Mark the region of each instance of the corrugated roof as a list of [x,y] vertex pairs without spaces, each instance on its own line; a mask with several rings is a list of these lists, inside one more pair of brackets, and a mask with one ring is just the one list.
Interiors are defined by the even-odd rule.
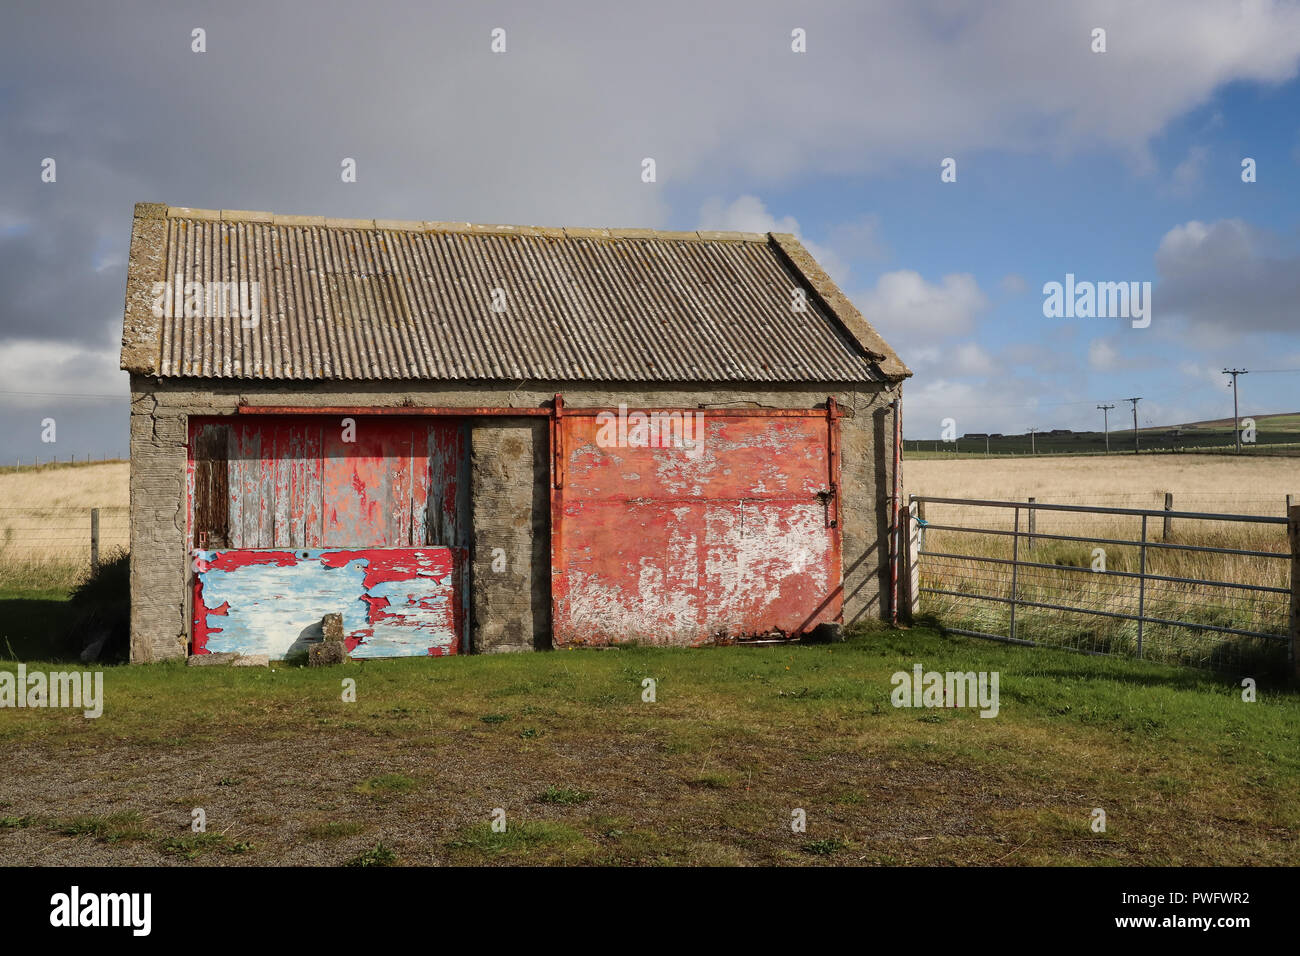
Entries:
[[[143,374],[228,379],[337,380],[407,379],[647,382],[877,382],[910,374],[792,236],[778,235],[478,226],[448,223],[332,219],[137,205],[128,283],[121,367]],[[184,305],[195,283],[248,283],[260,302],[256,322],[241,317],[236,305],[186,317]],[[182,293],[168,306],[155,283],[167,283]],[[796,288],[805,290],[805,311],[791,308]]]

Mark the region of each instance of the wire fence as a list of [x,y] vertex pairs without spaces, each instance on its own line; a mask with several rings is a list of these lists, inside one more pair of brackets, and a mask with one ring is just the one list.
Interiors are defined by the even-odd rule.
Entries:
[[951,631],[1021,643],[1050,645],[1093,653],[1121,654],[1211,668],[1286,670],[1293,664],[1294,621],[1291,609],[1292,567],[1299,544],[1288,535],[1287,520],[1271,498],[1258,497],[1256,510],[1230,514],[1194,511],[1191,503],[1210,496],[1181,496],[1184,505],[1150,507],[1144,495],[1131,495],[1129,503],[1106,506],[1073,502],[998,501],[911,496],[911,582],[914,613],[934,614]]
[[29,587],[59,587],[68,585],[92,570],[102,560],[129,547],[129,509],[125,507],[77,508],[30,508],[0,507],[0,584]]

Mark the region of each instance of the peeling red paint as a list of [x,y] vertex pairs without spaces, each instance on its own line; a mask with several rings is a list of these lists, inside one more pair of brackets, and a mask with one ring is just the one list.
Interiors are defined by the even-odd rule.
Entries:
[[204,570],[232,571],[238,568],[259,565],[271,565],[285,567],[291,566],[297,563],[297,558],[292,552],[280,551],[224,551],[215,553],[216,557],[207,561]]
[[[361,559],[366,590],[417,577],[424,583],[412,586],[409,606],[404,609],[397,594],[368,596],[365,627],[354,627],[348,639],[350,649],[377,637],[380,628],[431,629],[442,610],[421,601],[428,588],[459,588],[468,534],[468,440],[464,421],[453,417],[422,417],[408,413],[368,417],[357,414],[346,427],[342,416],[292,415],[190,419],[187,482],[189,540],[204,548],[192,557],[195,575],[227,573],[249,567],[292,568],[312,550],[320,567],[337,568]],[[198,522],[195,453],[199,435],[205,435],[205,477],[220,468],[226,495],[215,494],[216,480],[205,479],[203,522]],[[220,633],[205,623],[215,609],[204,607],[196,578],[192,636],[195,653],[205,652],[209,634]],[[458,590],[447,607],[447,625],[463,640],[466,599]],[[299,596],[292,589],[277,596],[288,601]],[[215,533],[207,526],[216,520],[223,523]],[[262,596],[276,598],[273,587]]]
[[832,439],[837,427],[833,409],[780,415],[705,414],[705,445],[697,455],[674,447],[600,447],[595,411],[565,410],[553,432],[553,617],[555,646],[608,643],[621,640],[691,644],[777,633],[792,637],[841,615],[839,530],[834,519],[836,466]]

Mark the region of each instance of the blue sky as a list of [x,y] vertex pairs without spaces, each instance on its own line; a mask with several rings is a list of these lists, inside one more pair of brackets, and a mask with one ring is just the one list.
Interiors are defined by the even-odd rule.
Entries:
[[[896,270],[916,270],[930,286],[950,275],[969,275],[983,295],[983,305],[961,310],[971,324],[963,333],[910,336],[905,327],[887,328],[887,335],[918,373],[908,391],[907,437],[938,437],[942,418],[953,416],[960,431],[1023,430],[1029,427],[1100,428],[1099,404],[1139,395],[1142,424],[1162,424],[1232,415],[1231,396],[1222,367],[1247,367],[1260,373],[1241,380],[1243,414],[1300,410],[1300,301],[1283,297],[1296,287],[1286,283],[1276,292],[1293,317],[1286,325],[1255,330],[1250,317],[1218,301],[1191,327],[1182,309],[1164,309],[1157,253],[1167,233],[1190,222],[1241,221],[1258,235],[1257,256],[1300,271],[1300,80],[1271,85],[1228,83],[1149,140],[1149,155],[1139,158],[1102,149],[1050,156],[1016,150],[986,149],[959,157],[957,182],[940,183],[938,164],[901,166],[871,178],[837,175],[756,196],[773,215],[796,210],[801,233],[842,260],[841,282],[871,317],[869,289]],[[1044,282],[1063,281],[1066,273],[1094,281],[1152,281],[1153,325],[1143,330],[1113,319],[1047,319],[1042,314]],[[864,248],[838,238],[850,209],[869,221],[872,241]],[[1256,182],[1243,183],[1241,162],[1247,156],[1256,161]],[[969,346],[979,349],[952,368],[948,356]],[[1025,387],[1009,395],[1003,383],[1010,381]]]
[[[116,368],[131,210],[135,201],[323,215],[571,225],[796,231],[916,373],[905,389],[907,437],[937,437],[942,419],[955,418],[959,432],[1098,426],[1097,403],[1141,394],[1143,423],[1165,424],[1231,414],[1222,366],[1257,369],[1241,382],[1244,414],[1300,410],[1300,373],[1262,372],[1300,366],[1300,3],[1195,1],[1041,3],[663,2],[650,8],[573,2],[472,4],[288,2],[243,6],[182,2],[162,6],[127,3],[15,3],[0,50],[0,459],[126,451],[126,376]],[[1043,283],[1078,279],[1153,283],[1152,324],[1136,330],[1120,319],[1045,319]],[[59,421],[57,448],[40,443],[41,420]],[[357,158],[358,182],[340,182],[340,158]],[[57,183],[40,181],[42,158],[57,159]],[[507,29],[507,52],[491,53],[490,31]],[[1241,159],[1257,160],[1257,183],[1241,182]],[[944,157],[957,160],[957,182],[939,181]],[[657,182],[641,182],[641,160],[656,158]],[[806,53],[792,50],[791,30],[805,30]],[[192,50],[193,28],[206,30],[206,52]],[[1107,52],[1092,50],[1096,27],[1107,30]]]

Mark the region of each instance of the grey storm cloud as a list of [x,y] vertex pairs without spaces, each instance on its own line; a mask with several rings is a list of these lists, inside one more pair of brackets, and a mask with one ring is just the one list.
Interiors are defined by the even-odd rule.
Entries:
[[[1000,4],[812,2],[513,3],[343,2],[242,4],[10,1],[0,42],[0,344],[27,340],[103,349],[105,367],[113,365],[114,323],[120,321],[132,206],[137,201],[323,215],[573,225],[695,227],[691,218],[709,196],[757,195],[829,174],[861,175],[980,150],[1115,151],[1142,165],[1150,138],[1228,81],[1282,82],[1294,76],[1300,55],[1300,7],[1260,3],[1249,17],[1215,0],[1060,5],[1020,0]],[[1111,52],[1097,57],[1087,45],[1098,20],[1108,24]],[[58,161],[58,183],[39,182],[44,157]],[[50,369],[50,388],[77,391],[78,382]],[[340,182],[340,161],[356,159],[357,183]],[[806,30],[807,53],[791,54],[791,30]],[[641,161],[656,159],[657,183],[641,182]],[[506,53],[491,52],[491,30],[506,29]],[[206,30],[206,53],[191,52],[193,29]]]
[[1276,236],[1236,218],[1209,223],[1193,221],[1175,227],[1165,234],[1154,258],[1161,278],[1154,294],[1158,307],[1209,329],[1239,332],[1300,332],[1300,252]]

